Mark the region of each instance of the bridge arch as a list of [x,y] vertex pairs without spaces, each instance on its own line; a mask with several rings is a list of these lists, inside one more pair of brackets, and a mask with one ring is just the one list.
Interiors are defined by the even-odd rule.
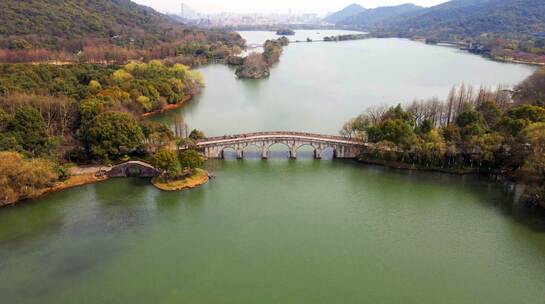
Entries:
[[334,159],[337,158],[337,151],[336,147],[332,146],[326,146],[328,147],[324,147],[320,152],[320,158],[330,159]]
[[[295,158],[295,152],[288,142],[282,141],[279,141],[275,142],[269,143],[264,146],[264,150],[267,157],[267,158],[271,156],[273,153],[271,152],[278,152],[283,151],[281,152],[287,151],[287,154],[288,158]],[[284,147],[287,149],[285,150],[274,150],[273,147]]]
[[107,175],[110,177],[153,177],[157,176],[161,174],[160,170],[155,168],[149,164],[141,161],[130,161],[114,166],[108,171]]
[[296,154],[297,157],[301,154],[299,153],[311,152],[314,158],[319,159],[320,157],[320,152],[319,145],[317,145],[313,143],[301,143],[294,147],[294,150]]
[[263,144],[255,143],[247,143],[242,149],[242,157],[244,157],[249,154],[254,154],[258,156],[259,157],[263,157],[263,154],[264,148]]
[[226,155],[232,155],[235,157],[233,158],[238,158],[238,152],[235,146],[225,146],[223,148],[222,146],[219,152],[219,158],[224,159],[226,158]]

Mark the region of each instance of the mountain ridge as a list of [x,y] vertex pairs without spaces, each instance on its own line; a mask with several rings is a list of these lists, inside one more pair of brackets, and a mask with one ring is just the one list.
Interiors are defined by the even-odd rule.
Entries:
[[367,10],[367,9],[362,6],[358,4],[354,3],[337,12],[331,14],[327,16],[324,20],[331,23],[336,23],[340,22],[345,19],[358,14]]
[[400,6],[384,7],[368,10],[338,22],[337,25],[360,27],[369,30],[378,30],[384,32],[396,33],[400,36],[432,35],[442,37],[450,35],[456,35],[468,37],[476,37],[484,33],[500,34],[509,37],[519,34],[530,34],[534,32],[543,32],[545,28],[545,1],[541,0],[452,0],[435,6],[402,12],[398,11]]
[[424,10],[424,7],[417,6],[411,3],[405,3],[398,5],[394,6],[390,6],[380,7],[373,9],[369,9],[353,16],[347,18],[341,21],[340,24],[345,25],[355,25],[372,26],[376,26],[389,23],[391,19],[408,14],[412,14],[420,12]]

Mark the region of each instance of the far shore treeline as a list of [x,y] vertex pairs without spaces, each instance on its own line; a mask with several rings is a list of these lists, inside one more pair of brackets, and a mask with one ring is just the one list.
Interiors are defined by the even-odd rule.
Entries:
[[545,68],[542,68],[511,91],[501,87],[494,90],[483,88],[477,89],[463,85],[452,89],[446,100],[433,99],[427,100],[417,100],[404,106],[400,105],[392,107],[380,106],[371,107],[362,114],[348,121],[341,130],[342,135],[364,137],[370,142],[375,143],[374,147],[362,151],[361,161],[401,168],[433,170],[457,173],[481,173],[503,178],[526,186],[523,198],[525,202],[545,207]]

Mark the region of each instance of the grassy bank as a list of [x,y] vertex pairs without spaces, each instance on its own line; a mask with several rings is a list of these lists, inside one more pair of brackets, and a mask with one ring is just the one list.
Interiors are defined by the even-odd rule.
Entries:
[[163,191],[170,191],[168,192],[180,191],[186,189],[190,189],[195,188],[204,184],[209,181],[209,174],[207,171],[200,169],[196,169],[194,173],[190,176],[179,180],[167,181],[163,180],[159,177],[157,177],[152,180],[152,184],[159,189]]

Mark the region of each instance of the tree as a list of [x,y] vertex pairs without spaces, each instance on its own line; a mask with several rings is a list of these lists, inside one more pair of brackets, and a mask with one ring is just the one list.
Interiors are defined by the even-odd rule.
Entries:
[[400,105],[402,104],[399,104],[395,107],[390,107],[388,111],[383,115],[382,120],[386,120],[390,119],[391,120],[398,119],[402,120],[406,122],[412,122],[412,115],[410,112],[404,111],[402,106]]
[[545,122],[545,108],[539,106],[527,105],[521,105],[511,109],[507,112],[507,116],[513,119],[519,119],[526,120],[533,123],[538,122]]
[[499,121],[500,121],[502,114],[500,109],[494,102],[488,101],[484,101],[486,102],[481,103],[477,109],[482,115],[487,124],[489,128],[495,128]]
[[59,179],[55,169],[55,165],[49,161],[41,159],[24,159],[22,155],[16,152],[0,152],[0,183],[0,205],[16,202],[17,200],[26,198],[30,196],[37,190],[50,186]]
[[424,119],[422,123],[419,128],[419,133],[423,134],[427,134],[433,130],[433,124],[431,120],[429,119]]
[[518,159],[523,163],[518,173],[528,186],[524,194],[524,199],[529,202],[545,207],[545,123],[536,123],[529,126],[521,132],[518,150],[522,152]]
[[443,137],[444,137],[446,141],[452,143],[456,143],[460,141],[461,140],[461,136],[460,129],[459,127],[453,124],[449,124],[441,129]]
[[142,145],[144,137],[141,129],[136,120],[129,113],[115,112],[106,112],[96,116],[93,120],[90,128],[86,129],[83,138],[85,144],[91,156],[104,160],[116,159],[134,152]]
[[149,152],[153,152],[159,149],[168,147],[172,143],[174,139],[174,135],[171,129],[165,124],[148,120],[143,120],[140,124],[145,140],[146,150]]
[[17,110],[7,129],[22,147],[25,150],[33,154],[39,154],[47,152],[50,147],[50,143],[48,139],[47,128],[43,118],[38,110],[28,107],[24,107]]
[[205,138],[205,136],[204,132],[201,131],[196,129],[193,129],[189,135],[189,138],[195,141],[197,141]]
[[178,156],[175,150],[162,149],[153,155],[152,160],[152,165],[158,169],[164,171],[166,178],[170,179],[174,179],[180,176],[182,172],[182,167]]
[[364,115],[359,115],[359,116],[350,120],[344,124],[340,132],[341,136],[350,137],[356,136],[364,139],[367,132],[366,131],[370,124],[368,117]]
[[192,149],[189,149],[184,151],[181,155],[180,160],[181,165],[184,170],[189,170],[193,171],[193,170],[202,166],[204,162],[203,161],[202,157],[199,155],[197,151]]
[[102,90],[102,86],[99,82],[95,80],[91,80],[89,83],[89,92],[92,94],[97,94]]
[[525,103],[541,105],[545,105],[545,68],[541,68],[515,88],[515,98],[518,102]]
[[13,118],[12,117],[12,116],[7,113],[2,109],[0,107],[0,132],[6,132],[7,129]]
[[246,57],[242,66],[239,67],[236,72],[236,75],[241,78],[247,78],[258,79],[269,75],[269,69],[267,63],[264,59],[262,55],[257,53],[252,53]]
[[456,119],[456,124],[460,129],[462,137],[465,137],[484,134],[486,131],[486,124],[482,114],[474,110],[473,111],[467,103],[464,107],[464,111],[460,113]]
[[530,154],[525,157],[523,169],[527,175],[528,174],[542,181],[545,180],[545,123],[536,123],[530,125],[522,131],[520,141],[521,144],[530,148]]
[[498,124],[500,130],[512,136],[517,136],[524,128],[533,123],[541,122],[545,122],[545,109],[541,107],[537,106],[527,105],[521,105],[513,108],[508,111]]

